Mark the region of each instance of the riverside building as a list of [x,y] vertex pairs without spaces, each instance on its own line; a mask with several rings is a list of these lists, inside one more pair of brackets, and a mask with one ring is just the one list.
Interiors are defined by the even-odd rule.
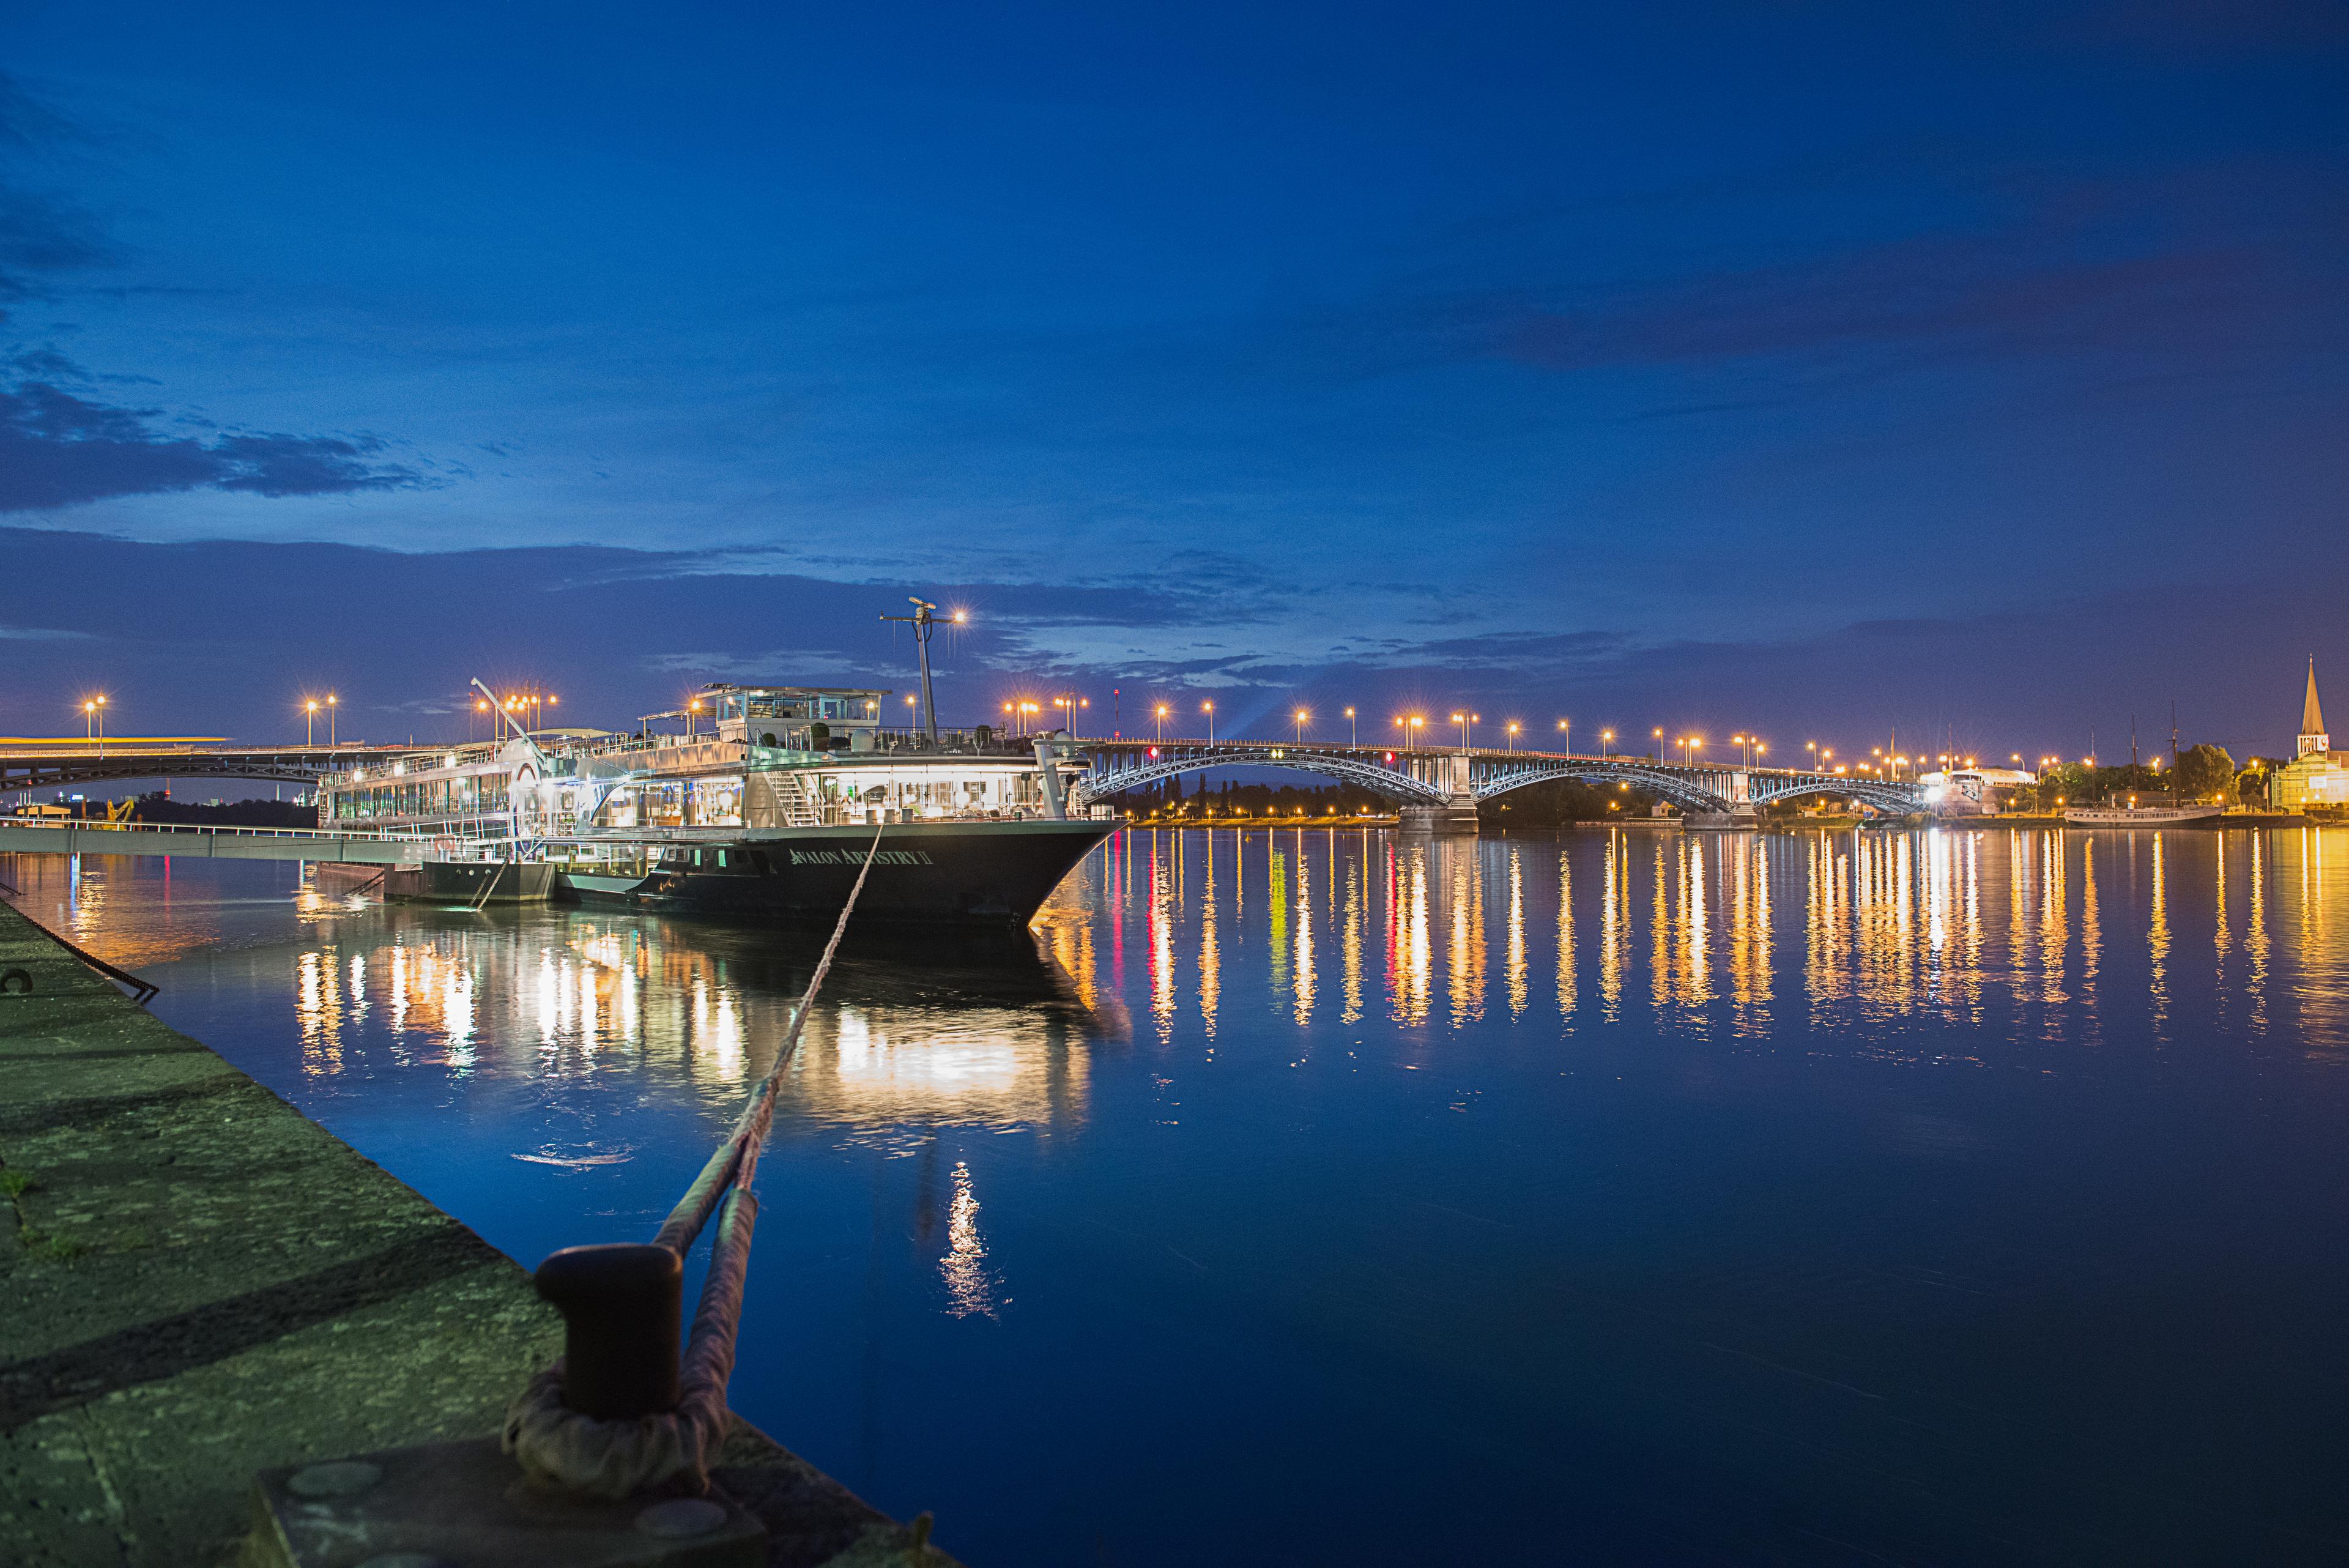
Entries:
[[2294,813],[2315,808],[2349,806],[2349,753],[2332,751],[2321,710],[2312,658],[2309,668],[2295,757],[2271,775],[2270,808]]

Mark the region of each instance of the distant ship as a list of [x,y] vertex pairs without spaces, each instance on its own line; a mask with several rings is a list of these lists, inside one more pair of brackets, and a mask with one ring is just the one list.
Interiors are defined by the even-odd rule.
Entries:
[[[1120,826],[1105,806],[1072,812],[1060,769],[1070,751],[1059,736],[1009,739],[982,727],[963,732],[887,729],[881,722],[886,691],[720,684],[706,687],[688,711],[649,716],[641,733],[513,730],[502,742],[423,749],[330,776],[319,790],[321,827],[362,827],[425,843],[419,864],[381,873],[386,898],[471,905],[544,900],[612,904],[646,912],[703,914],[749,923],[829,920],[837,914],[879,834],[870,880],[857,907],[859,922],[1026,925],[1073,865]],[[654,721],[682,721],[686,735],[651,733]]]
[[2126,828],[2174,826],[2204,824],[2217,826],[2225,810],[2220,804],[2176,806],[2112,807],[2067,806],[2063,816],[2067,826],[2106,828],[2119,827]]

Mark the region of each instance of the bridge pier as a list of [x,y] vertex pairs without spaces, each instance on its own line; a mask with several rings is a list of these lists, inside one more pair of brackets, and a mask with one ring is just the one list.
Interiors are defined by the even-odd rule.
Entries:
[[1478,810],[1474,798],[1454,797],[1441,805],[1407,805],[1400,808],[1400,826],[1406,833],[1443,836],[1475,836],[1480,831]]
[[1403,805],[1400,810],[1401,827],[1406,832],[1449,836],[1473,836],[1479,832],[1478,808],[1472,784],[1470,754],[1464,752],[1437,754],[1430,759],[1419,775],[1447,792],[1442,804]]

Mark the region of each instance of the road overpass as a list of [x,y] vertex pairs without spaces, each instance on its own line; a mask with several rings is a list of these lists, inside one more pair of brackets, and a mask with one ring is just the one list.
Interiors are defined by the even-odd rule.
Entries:
[[70,787],[146,779],[242,779],[310,784],[326,774],[412,752],[416,747],[359,744],[262,747],[232,745],[221,737],[131,737],[104,740],[0,737],[0,791]]

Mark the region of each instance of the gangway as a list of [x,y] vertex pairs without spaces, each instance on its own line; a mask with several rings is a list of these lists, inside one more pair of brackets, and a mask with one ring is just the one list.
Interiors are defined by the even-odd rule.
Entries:
[[449,858],[448,854],[433,855],[433,839],[357,830],[336,832],[304,829],[198,826],[180,825],[104,823],[89,819],[56,824],[0,822],[0,854],[153,856],[223,859],[324,861],[396,867],[416,866],[429,858]]

